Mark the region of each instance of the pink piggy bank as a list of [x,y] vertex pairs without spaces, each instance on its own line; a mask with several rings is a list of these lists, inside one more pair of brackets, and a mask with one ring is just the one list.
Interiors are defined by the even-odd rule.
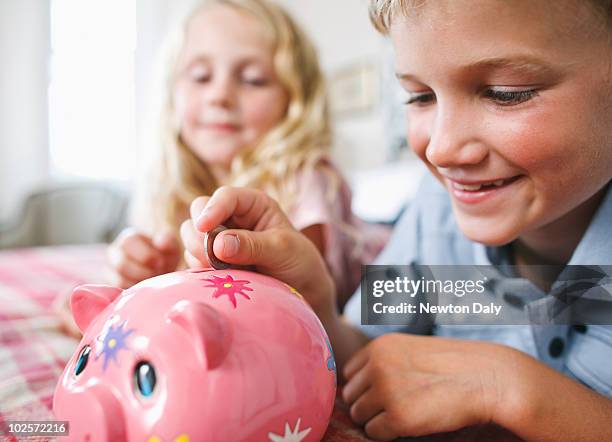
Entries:
[[212,270],[204,269],[175,272],[146,280],[124,291],[108,286],[82,286],[74,290],[71,300],[74,317],[84,336],[77,350],[67,365],[55,391],[53,406],[57,419],[69,421],[69,441],[141,441],[152,442],[317,441],[322,438],[332,412],[336,389],[336,369],[332,351],[324,329],[315,314],[295,290],[274,278],[242,270]]

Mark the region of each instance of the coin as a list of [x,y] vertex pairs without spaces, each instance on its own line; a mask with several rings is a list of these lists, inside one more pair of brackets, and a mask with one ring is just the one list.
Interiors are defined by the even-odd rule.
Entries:
[[221,260],[215,256],[213,249],[213,244],[216,237],[219,233],[228,229],[224,226],[221,225],[209,232],[206,232],[204,240],[204,245],[207,257],[210,264],[213,268],[217,270],[221,270],[228,269],[231,265]]

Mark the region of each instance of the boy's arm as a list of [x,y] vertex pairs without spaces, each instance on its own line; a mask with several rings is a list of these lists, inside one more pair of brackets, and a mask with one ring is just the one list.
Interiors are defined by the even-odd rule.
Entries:
[[368,435],[377,440],[389,440],[404,436],[418,436],[456,431],[469,426],[494,423],[527,440],[606,440],[612,420],[612,401],[592,391],[524,353],[510,347],[488,342],[402,334],[387,334],[372,341],[353,355],[343,369],[348,382],[343,390],[343,397],[350,406],[351,418],[364,426]]
[[510,401],[501,410],[498,420],[500,424],[527,440],[557,441],[562,440],[609,440],[612,427],[612,400],[563,375],[531,357],[526,357],[512,382],[507,384],[514,391],[509,395]]
[[207,264],[204,248],[204,234],[221,224],[231,228],[216,235],[213,247],[216,257],[230,264],[254,266],[257,271],[279,279],[297,289],[309,303],[325,327],[333,347],[339,374],[350,356],[369,341],[364,335],[341,318],[337,311],[334,282],[321,255],[313,243],[305,236],[295,230],[276,202],[264,193],[255,189],[222,187],[210,197],[199,197],[191,204],[191,219],[184,222],[181,228],[181,235],[185,248],[185,260],[190,267]]

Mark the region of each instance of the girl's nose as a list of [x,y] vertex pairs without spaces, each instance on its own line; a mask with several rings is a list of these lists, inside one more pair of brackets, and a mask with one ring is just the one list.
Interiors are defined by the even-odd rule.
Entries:
[[214,77],[207,92],[207,101],[211,104],[226,107],[231,107],[235,101],[236,87],[231,77],[226,75],[219,75]]
[[489,151],[486,145],[480,137],[478,132],[479,122],[476,118],[472,118],[468,112],[464,109],[445,107],[438,105],[435,116],[431,124],[429,141],[425,153],[426,157],[431,164],[440,168],[464,167],[481,163],[488,155]]

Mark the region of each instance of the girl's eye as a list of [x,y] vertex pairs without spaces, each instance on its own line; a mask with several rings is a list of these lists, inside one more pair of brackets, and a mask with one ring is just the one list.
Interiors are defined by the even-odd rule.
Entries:
[[267,85],[267,80],[264,78],[258,78],[254,77],[250,78],[251,77],[244,77],[242,81],[247,84],[253,86],[263,86]]
[[425,93],[412,93],[404,103],[406,105],[413,105],[422,106],[430,104],[435,101],[435,95],[430,92]]
[[85,368],[87,364],[89,355],[91,351],[91,347],[87,344],[81,351],[78,357],[77,362],[75,368],[75,376],[77,376],[81,374]]
[[485,93],[485,97],[490,99],[502,106],[510,106],[519,104],[527,101],[538,95],[537,94],[537,91],[533,89],[527,90],[510,90],[488,89]]
[[204,83],[210,81],[212,74],[211,70],[205,67],[197,66],[190,69],[185,72],[186,78],[191,81],[195,83]]
[[210,80],[210,76],[208,75],[193,75],[192,77],[192,81],[193,81],[196,83],[205,83],[209,81]]
[[139,363],[135,368],[134,373],[134,379],[136,388],[141,395],[145,397],[148,397],[152,395],[155,388],[156,382],[156,376],[155,371],[153,367],[149,362],[144,361]]

